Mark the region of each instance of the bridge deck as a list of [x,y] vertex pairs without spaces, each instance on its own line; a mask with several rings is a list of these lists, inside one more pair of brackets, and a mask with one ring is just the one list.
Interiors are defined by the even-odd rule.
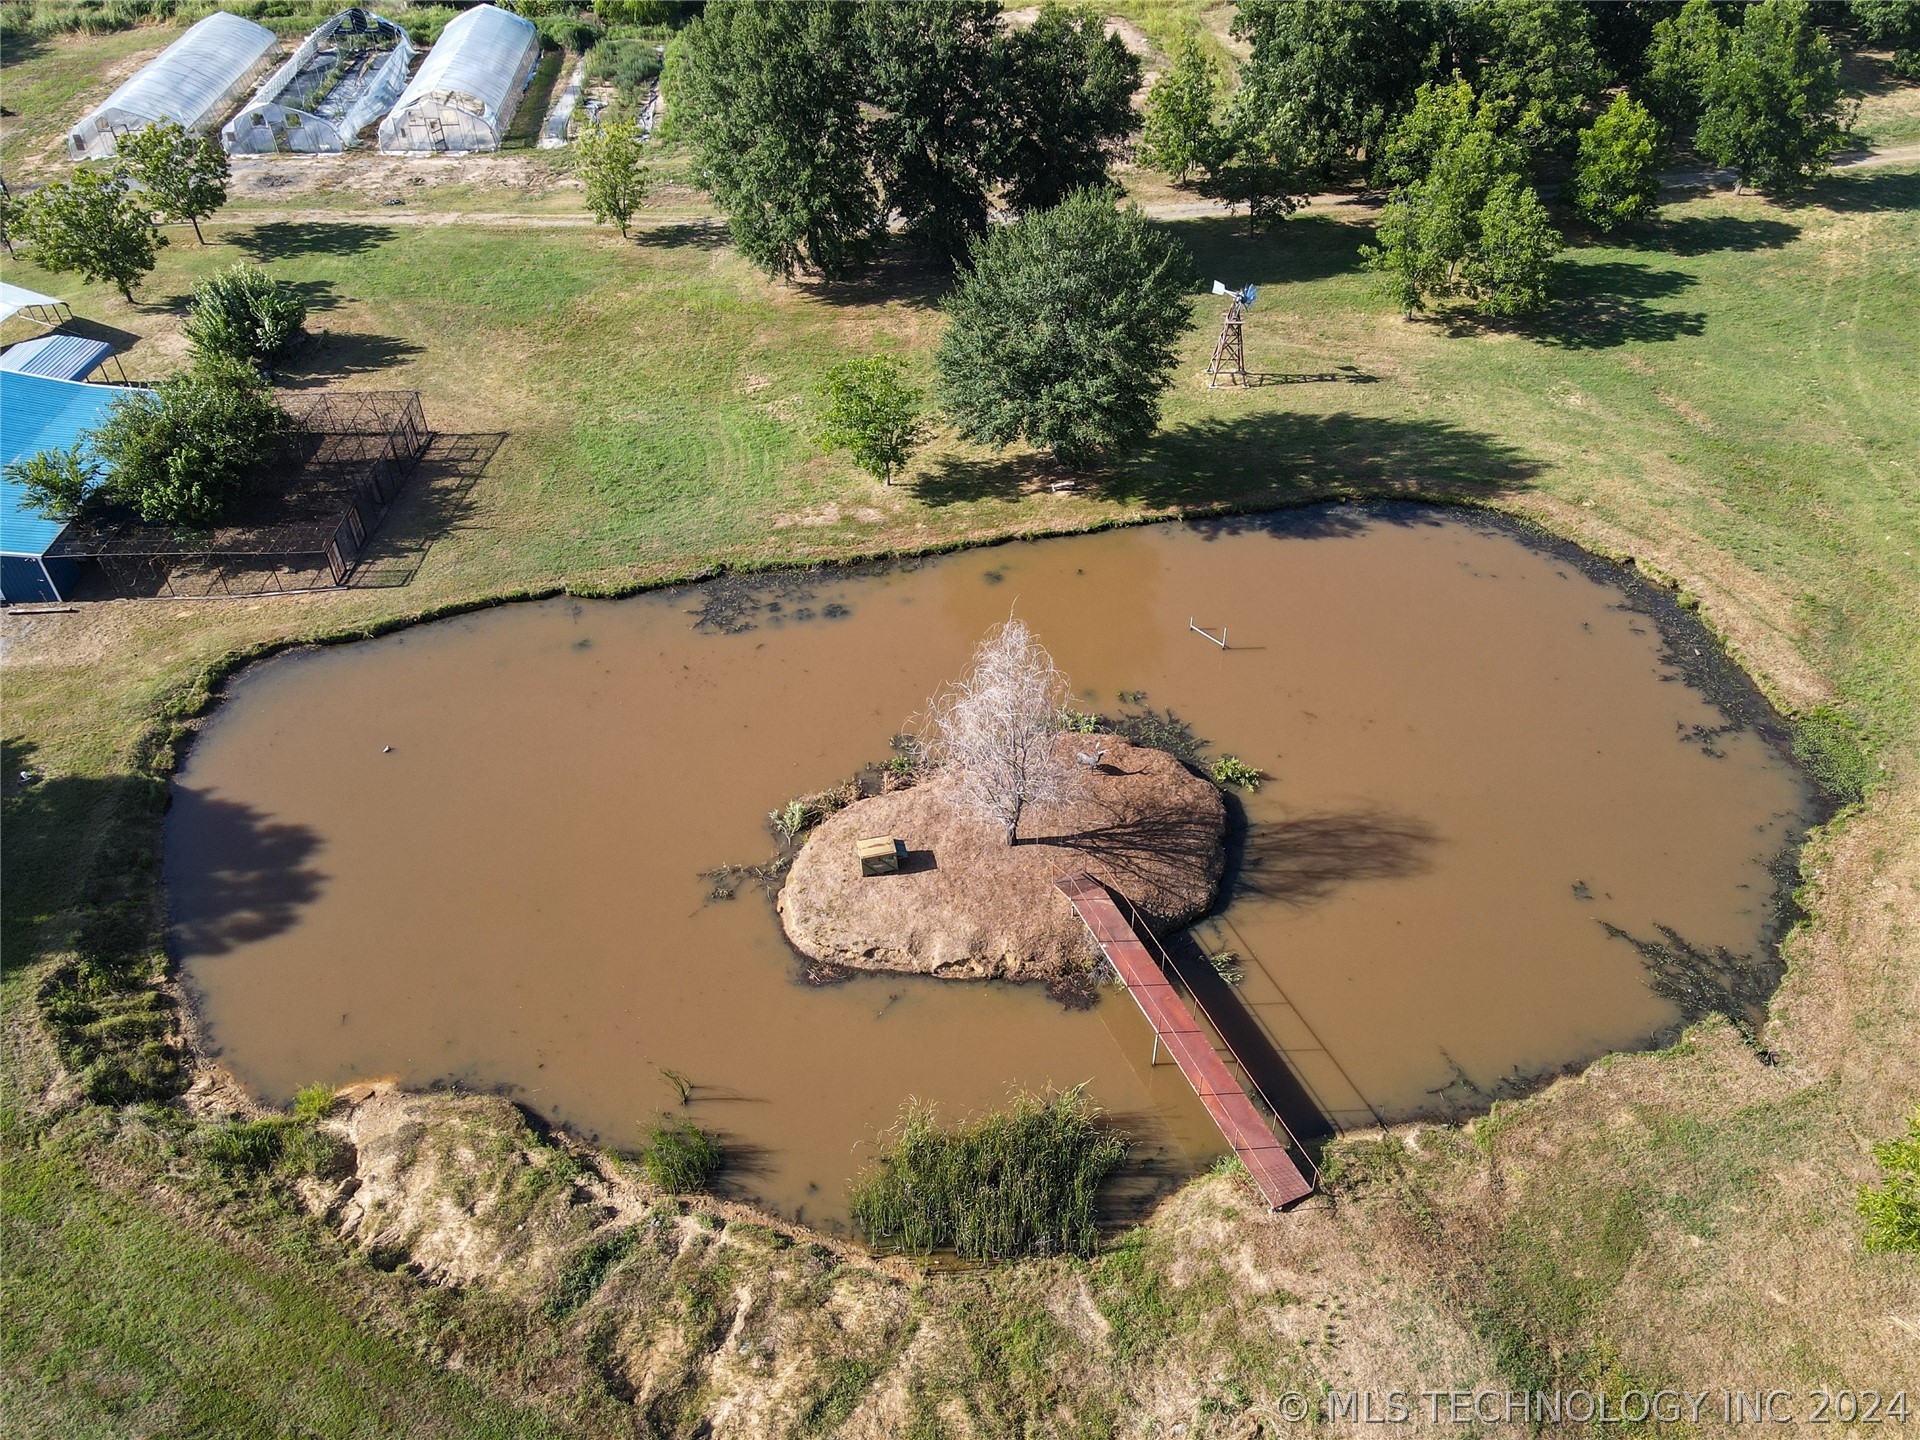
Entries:
[[1057,881],[1163,1044],[1173,1058],[1271,1206],[1278,1209],[1310,1194],[1313,1189],[1249,1095],[1218,1056],[1213,1043],[1122,914],[1104,885],[1083,872]]

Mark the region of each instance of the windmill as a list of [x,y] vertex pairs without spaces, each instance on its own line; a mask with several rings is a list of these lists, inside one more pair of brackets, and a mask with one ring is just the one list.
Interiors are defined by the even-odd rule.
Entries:
[[1216,280],[1212,289],[1212,294],[1230,296],[1231,300],[1207,373],[1210,390],[1224,383],[1246,386],[1248,381],[1244,352],[1243,323],[1246,311],[1251,309],[1257,297],[1257,288],[1251,284],[1235,290]]

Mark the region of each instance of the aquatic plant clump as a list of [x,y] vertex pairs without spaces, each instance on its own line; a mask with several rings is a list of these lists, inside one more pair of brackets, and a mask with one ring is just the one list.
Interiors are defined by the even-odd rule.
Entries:
[[1209,770],[1209,776],[1215,784],[1224,789],[1230,786],[1237,786],[1251,793],[1257,792],[1265,776],[1262,771],[1232,755],[1224,755],[1213,763]]
[[647,1130],[641,1164],[651,1183],[671,1194],[686,1194],[707,1190],[717,1176],[722,1162],[722,1150],[716,1138],[691,1121],[664,1118]]
[[1128,1145],[1104,1123],[1102,1114],[1078,1087],[1061,1094],[1019,1096],[1007,1107],[956,1126],[940,1127],[933,1105],[910,1101],[878,1159],[853,1183],[850,1199],[854,1223],[872,1240],[921,1254],[946,1249],[966,1259],[999,1259],[1031,1255],[1090,1254],[1098,1244],[1096,1197],[1100,1186],[1125,1157]]

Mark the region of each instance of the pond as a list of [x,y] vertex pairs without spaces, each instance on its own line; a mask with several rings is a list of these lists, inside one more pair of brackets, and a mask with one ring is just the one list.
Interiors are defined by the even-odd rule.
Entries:
[[[1610,1051],[1659,1043],[1706,1009],[1754,1010],[1772,986],[1779,887],[1815,804],[1767,707],[1691,618],[1632,576],[1485,518],[1414,506],[1330,506],[1269,517],[1026,542],[870,570],[723,581],[616,601],[523,603],[261,663],[238,678],[179,773],[165,839],[172,944],[212,1045],[239,1080],[272,1102],[306,1084],[382,1077],[501,1090],[585,1135],[624,1148],[661,1112],[686,1113],[726,1138],[733,1191],[825,1226],[843,1217],[845,1185],[909,1095],[960,1116],[1024,1088],[1085,1083],[1136,1139],[1130,1191],[1140,1199],[1218,1156],[1222,1143],[1122,992],[1072,1011],[1036,988],[879,975],[811,985],[758,887],[718,900],[706,872],[772,857],[768,812],[869,765],[993,623],[1018,612],[1047,644],[1091,710],[1174,713],[1216,754],[1233,753],[1271,777],[1238,810],[1228,903],[1193,932],[1198,954],[1231,950],[1243,982],[1227,995],[1331,1125],[1464,1113]],[[669,1071],[696,1087],[684,1111]]]

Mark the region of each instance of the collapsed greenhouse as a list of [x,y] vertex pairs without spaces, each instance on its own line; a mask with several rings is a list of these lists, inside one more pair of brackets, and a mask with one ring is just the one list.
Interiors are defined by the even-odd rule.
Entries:
[[228,153],[336,152],[354,145],[360,133],[385,113],[404,89],[415,50],[405,31],[392,21],[355,7],[339,13],[314,30],[226,125],[220,138]]
[[461,13],[450,21],[378,132],[380,149],[390,152],[474,151],[499,147],[537,64],[540,48],[537,29],[532,22],[488,3]]
[[113,154],[119,136],[160,121],[174,121],[191,131],[207,132],[220,122],[279,42],[273,31],[225,10],[202,18],[113,92],[106,101],[68,132],[69,157],[83,159]]

